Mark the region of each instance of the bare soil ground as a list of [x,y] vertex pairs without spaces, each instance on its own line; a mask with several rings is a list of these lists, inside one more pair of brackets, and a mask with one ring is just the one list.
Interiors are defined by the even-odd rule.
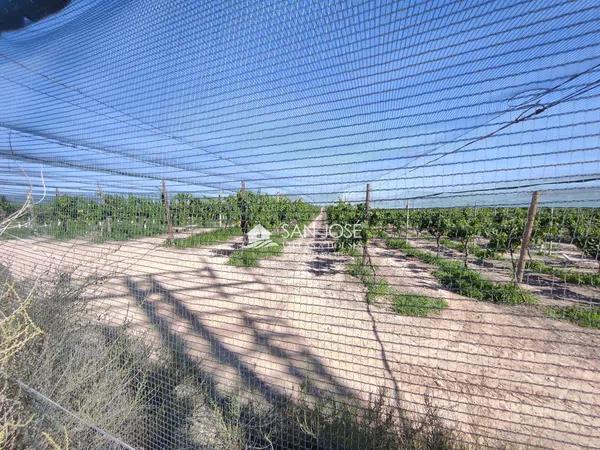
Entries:
[[210,380],[222,392],[253,389],[272,400],[288,394],[294,395],[305,380],[314,388],[367,401],[383,387],[391,402],[400,402],[405,408],[421,413],[427,395],[449,425],[479,438],[479,443],[518,448],[537,447],[567,449],[600,447],[600,332],[529,314],[527,309],[487,304],[462,297],[442,289],[431,275],[431,268],[375,243],[370,252],[379,274],[389,279],[399,291],[446,298],[450,307],[427,319],[395,315],[385,303],[366,305],[363,285],[344,271],[349,258],[330,252],[330,243],[323,235],[323,216],[315,221],[316,234],[289,242],[281,256],[263,260],[257,269],[228,266],[227,256],[242,238],[208,248],[176,249],[160,246],[165,237],[153,237],[118,243],[92,244],[83,240],[59,241],[41,238],[0,242],[0,262],[10,267],[15,276],[52,278],[58,271],[73,271],[73,278],[100,277],[102,281],[88,289],[98,320],[120,323],[127,322],[138,332],[145,333],[163,350],[195,364],[199,374]]

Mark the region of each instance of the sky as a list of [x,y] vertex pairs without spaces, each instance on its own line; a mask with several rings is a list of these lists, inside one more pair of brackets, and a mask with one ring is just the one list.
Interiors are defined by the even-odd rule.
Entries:
[[293,1],[221,1],[174,0],[167,2],[108,0],[74,0],[62,11],[18,30],[0,34],[0,193],[21,198],[31,187],[37,199],[59,192],[94,196],[96,191],[157,196],[163,177],[171,193],[185,192],[208,197],[232,194],[244,180],[248,189],[271,194],[285,194],[323,205],[336,200],[363,201],[366,182],[370,183],[375,207],[481,205],[526,204],[533,190],[541,190],[543,203],[573,206],[597,206],[600,180],[600,3],[592,1]]

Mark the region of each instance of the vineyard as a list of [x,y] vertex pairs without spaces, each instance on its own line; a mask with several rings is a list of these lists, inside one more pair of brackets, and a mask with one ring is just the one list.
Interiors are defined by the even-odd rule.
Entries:
[[[365,205],[340,201],[325,208],[332,248],[341,254],[354,257],[348,272],[362,280],[367,288],[366,301],[389,298],[404,306],[395,309],[426,315],[427,310],[443,308],[446,303],[416,296],[414,308],[408,295],[394,291],[385,280],[378,278],[376,268],[361,256],[362,249],[373,243],[397,250],[434,267],[433,274],[447,289],[474,299],[495,303],[543,305],[542,311],[549,317],[563,318],[582,326],[600,328],[600,310],[596,301],[585,301],[586,295],[564,297],[569,285],[580,290],[590,287],[589,297],[594,299],[600,284],[600,209],[542,208],[536,215],[526,253],[525,282],[518,282],[524,276],[517,274],[517,261],[527,220],[527,208],[370,209],[365,214]],[[272,238],[278,245],[269,250],[233,249],[230,261],[233,265],[258,266],[261,257],[280,255],[284,246],[283,229],[296,228],[299,238],[317,216],[320,208],[305,201],[241,191],[236,195],[214,199],[197,198],[189,194],[176,194],[171,202],[163,196],[155,200],[137,196],[99,195],[95,198],[62,195],[30,209],[27,216],[15,221],[3,235],[4,239],[41,236],[63,239],[83,237],[97,243],[162,235],[169,235],[163,245],[179,248],[192,248],[224,243],[243,236],[253,227],[260,224],[274,231]],[[535,286],[543,283],[560,284],[563,288],[563,296],[558,287],[552,295],[535,296]],[[5,197],[2,201],[2,214],[6,217],[19,209],[20,205],[9,202]],[[349,228],[359,226],[360,232],[348,233]],[[347,232],[334,234],[334,225]],[[566,253],[575,251],[571,258]]]
[[[191,358],[206,352],[203,341],[221,349],[202,364],[205,371],[221,371],[219,388],[232,395],[239,388],[237,371],[240,365],[248,372],[239,382],[254,383],[259,379],[273,387],[267,398],[310,384],[309,392],[328,393],[325,402],[338,402],[336,390],[358,389],[357,380],[344,376],[335,365],[320,369],[315,357],[338,361],[343,367],[372,363],[374,356],[356,357],[345,343],[345,317],[358,319],[361,343],[375,350],[384,335],[386,351],[399,352],[402,340],[415,332],[404,329],[422,329],[417,338],[426,352],[406,355],[431,380],[452,380],[442,373],[434,376],[419,361],[430,351],[439,352],[444,340],[431,342],[432,321],[469,321],[472,329],[453,338],[461,342],[480,336],[474,355],[475,367],[493,365],[492,360],[510,361],[507,371],[532,371],[537,363],[558,376],[555,353],[537,346],[537,333],[552,330],[561,355],[574,351],[575,360],[581,357],[576,330],[600,328],[600,279],[598,257],[600,210],[591,208],[542,207],[536,213],[526,251],[521,252],[528,215],[526,207],[398,209],[365,207],[365,203],[341,201],[327,205],[241,190],[234,195],[218,198],[199,198],[189,194],[161,194],[155,197],[102,195],[91,197],[61,195],[31,207],[2,199],[2,216],[14,218],[2,234],[3,261],[13,272],[50,280],[68,274],[69,283],[76,281],[86,307],[112,325],[127,323],[134,336],[146,329],[146,320],[158,326],[158,334],[144,337],[157,346],[165,345],[179,359],[177,345],[185,345]],[[380,406],[366,414],[387,414],[384,405],[398,394],[398,379],[416,387],[412,372],[383,361],[383,372],[394,375],[383,384],[389,391],[381,391]],[[452,394],[432,394],[441,421],[470,423],[468,410],[453,411],[452,403],[461,400],[460,382],[453,380]],[[320,315],[329,342],[336,342],[341,354],[321,345],[321,331],[300,334],[301,345],[285,339],[276,345],[273,336],[300,331],[290,320],[310,321]],[[516,364],[495,341],[525,341],[529,351],[544,358]],[[251,370],[232,353],[223,360],[224,348],[239,349],[240,354],[269,355],[260,367]],[[245,239],[256,224],[269,228],[271,246],[255,247]],[[302,410],[292,414],[315,415],[321,424],[339,420],[320,409],[314,411],[301,396]],[[478,410],[495,409],[498,401],[507,401],[503,393],[486,402],[477,397]],[[263,311],[276,311],[282,322],[260,325]],[[382,387],[375,374],[366,378],[371,397]],[[179,343],[175,330],[183,325],[194,330]],[[278,419],[292,427],[299,426],[294,418],[271,411]],[[526,255],[520,280],[517,271],[521,254]],[[211,414],[233,414],[211,406]],[[461,370],[468,373],[472,363],[460,364]],[[252,441],[264,442],[265,436],[259,433]],[[208,314],[201,324],[192,317]],[[246,311],[256,310],[259,315],[255,320]],[[28,249],[44,249],[36,257]],[[484,424],[495,424],[496,413]],[[209,313],[215,305],[226,310]],[[511,409],[500,418],[519,413]],[[410,387],[404,395],[418,395]],[[372,325],[377,331],[370,337],[368,330]],[[517,385],[530,382],[515,377]],[[133,432],[129,440],[142,439]],[[182,440],[194,440],[186,433]],[[417,396],[415,402],[429,401]]]
[[[381,287],[382,280],[376,280],[376,269],[363,267],[369,263],[360,258],[355,248],[368,245],[369,239],[379,240],[388,248],[401,250],[408,257],[417,259],[438,268],[432,272],[444,287],[471,298],[494,303],[519,304],[545,304],[544,312],[547,316],[570,320],[581,326],[600,328],[600,308],[595,300],[578,302],[576,298],[568,299],[565,306],[565,298],[558,293],[538,299],[531,289],[523,288],[517,281],[517,259],[527,221],[527,208],[472,208],[401,210],[370,210],[366,215],[364,206],[340,202],[327,208],[327,216],[330,223],[367,223],[365,233],[352,239],[338,239],[336,244],[339,251],[352,253],[363,268],[354,270],[367,284],[367,299],[389,296],[389,291]],[[581,210],[566,208],[543,208],[536,216],[527,250],[525,285],[544,283],[561,283],[566,291],[568,285],[600,288],[600,213],[597,209]],[[576,249],[577,257],[571,258],[563,253],[565,245]],[[493,283],[499,272],[508,281]],[[410,299],[402,298],[402,302],[410,311]],[[593,288],[589,294],[592,299],[597,298],[598,292]],[[423,304],[424,298],[415,298],[415,305]],[[487,272],[489,280],[479,272]],[[379,288],[380,295],[371,294]],[[543,275],[550,276],[540,280]]]
[[[515,252],[520,245],[527,218],[527,208],[469,208],[405,210],[399,209],[394,210],[384,209],[373,210],[366,216],[362,205],[355,206],[342,202],[326,209],[330,222],[345,223],[368,222],[373,236],[391,230],[398,235],[419,237],[423,233],[434,239],[438,253],[442,243],[463,253],[465,259],[472,255],[482,259],[495,259],[499,256],[508,253],[514,263]],[[563,243],[574,244],[584,256],[599,263],[597,272],[600,272],[600,211],[596,209],[552,208],[543,208],[538,213],[535,220],[531,242],[541,253],[544,249],[552,253],[552,243]]]
[[591,0],[548,1],[274,1],[0,0],[0,325],[0,450],[597,450],[600,445],[600,4]]
[[[27,217],[11,224],[9,232],[4,234],[2,238],[10,238],[37,235],[45,235],[60,239],[88,236],[99,242],[107,240],[122,240],[167,233],[169,221],[173,227],[224,228],[240,227],[241,210],[247,208],[250,228],[259,223],[272,229],[277,229],[284,223],[304,223],[316,214],[317,209],[301,200],[294,201],[282,196],[275,197],[245,192],[236,196],[214,199],[196,198],[189,194],[176,194],[166,210],[164,200],[137,196],[120,196],[99,194],[97,198],[63,195],[55,196],[51,201],[37,205],[30,210]],[[0,202],[0,213],[5,217],[17,211],[20,205],[11,203],[4,197]]]

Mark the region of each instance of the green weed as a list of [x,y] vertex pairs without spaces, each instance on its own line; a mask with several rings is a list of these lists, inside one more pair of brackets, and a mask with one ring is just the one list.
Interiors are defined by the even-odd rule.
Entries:
[[394,294],[394,290],[385,279],[376,276],[371,266],[362,262],[362,257],[357,254],[347,266],[348,271],[350,275],[361,280],[366,288],[366,301],[370,304],[379,298],[383,298],[388,297]]
[[394,295],[394,290],[385,279],[372,276],[365,283],[367,288],[366,299],[369,304],[379,298],[384,298]]
[[440,310],[447,307],[448,305],[446,301],[441,299],[432,298],[420,295],[406,294],[396,294],[393,298],[393,308],[398,314],[412,316],[425,317],[432,311]]
[[585,327],[600,329],[600,307],[586,307],[573,305],[565,307],[555,306],[546,308],[545,312],[548,317],[556,319],[565,320],[576,324],[580,326]]
[[402,315],[417,316],[423,317],[428,315],[431,310],[438,310],[447,307],[447,303],[443,300],[416,295],[399,293],[390,285],[386,279],[377,276],[371,266],[363,263],[361,256],[355,254],[354,258],[347,266],[349,274],[361,280],[366,289],[366,300],[369,305],[379,298],[392,298],[394,312]]
[[260,247],[256,248],[248,247],[236,250],[231,254],[228,262],[230,265],[244,267],[257,267],[260,260],[269,257],[281,255],[283,251],[283,245],[284,239],[280,236],[272,235],[270,239],[278,245],[276,246]]
[[448,260],[425,251],[414,248],[401,239],[389,239],[385,242],[389,248],[400,249],[404,251],[407,256],[416,258],[425,263],[437,266],[433,274],[445,287],[462,295],[479,300],[495,303],[518,304],[536,304],[538,299],[515,284],[492,282],[484,278],[477,272],[465,267],[462,262]]
[[[269,239],[279,245],[275,246],[255,248],[249,247],[242,248],[234,251],[230,256],[228,263],[233,266],[250,267],[258,267],[260,259],[281,255],[283,252],[283,248],[284,242],[294,240],[302,236],[301,234],[295,233],[290,233],[289,237],[285,238],[282,234],[273,233]],[[302,221],[297,224],[298,229],[303,229],[305,225],[309,224],[312,220],[305,221]]]
[[533,304],[537,302],[536,298],[515,284],[509,283],[498,283],[492,282],[484,278],[477,272],[467,268],[461,263],[457,261],[446,261],[437,262],[438,269],[433,272],[433,275],[446,287],[462,295],[479,300],[495,303],[515,304]]
[[566,282],[581,285],[600,286],[600,274],[594,273],[586,273],[557,267],[553,267],[548,265],[542,261],[537,261],[531,260],[526,263],[526,268],[534,272],[552,275],[557,277]]

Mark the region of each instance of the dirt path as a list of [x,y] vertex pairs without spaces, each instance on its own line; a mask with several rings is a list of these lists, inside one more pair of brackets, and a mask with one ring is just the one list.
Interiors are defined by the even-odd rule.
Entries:
[[551,448],[598,448],[600,442],[600,333],[544,318],[528,317],[518,308],[507,308],[469,300],[441,289],[426,266],[403,258],[402,254],[374,245],[371,255],[381,274],[393,281],[399,291],[445,297],[450,307],[431,319],[396,316],[386,304],[366,305],[363,285],[344,272],[348,258],[330,252],[325,234],[322,215],[313,224],[314,234],[287,243],[283,255],[262,261],[258,269],[228,266],[227,255],[239,239],[208,248],[176,249],[159,246],[165,237],[146,238],[123,243],[89,244],[82,240],[63,242],[38,239],[0,242],[0,260],[19,276],[43,275],[49,277],[60,270],[74,270],[74,276],[102,275],[105,281],[89,290],[99,319],[116,323],[126,322],[182,361],[194,363],[198,371],[220,391],[255,390],[271,400],[295,392],[308,379],[312,388],[366,400],[384,388],[390,401],[400,400],[405,408],[422,412],[426,394],[452,426],[481,437],[481,442],[491,438],[517,447],[536,446]]

